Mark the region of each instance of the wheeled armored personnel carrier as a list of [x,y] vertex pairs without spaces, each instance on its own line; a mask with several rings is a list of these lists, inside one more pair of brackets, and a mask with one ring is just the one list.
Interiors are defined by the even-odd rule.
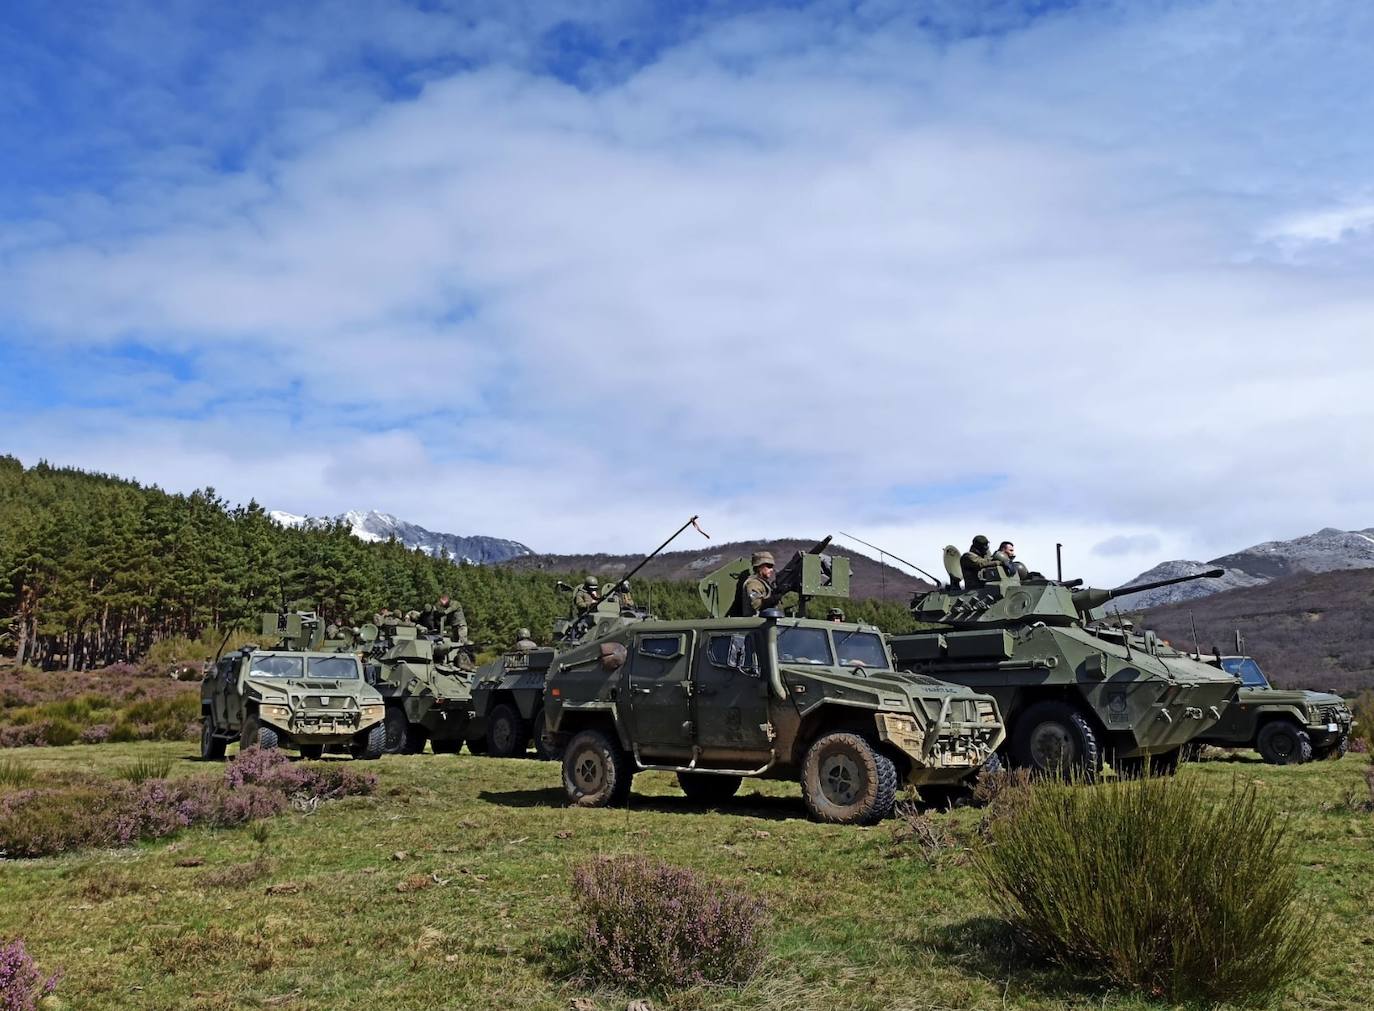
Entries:
[[1311,760],[1338,759],[1346,753],[1353,720],[1351,709],[1338,694],[1305,690],[1286,690],[1274,688],[1253,658],[1245,655],[1200,655],[1200,659],[1240,678],[1242,683],[1237,700],[1226,708],[1220,721],[1195,738],[1193,743],[1232,748],[1254,748],[1267,763],[1277,765],[1300,764]]
[[362,627],[360,636],[371,645],[367,661],[368,677],[376,686],[386,705],[384,751],[389,754],[420,754],[428,742],[435,754],[455,754],[474,733],[471,683],[472,671],[463,669],[463,655],[468,646],[440,634],[428,634],[423,626],[403,621],[378,629],[370,624]]
[[1081,588],[1081,579],[1068,582],[1010,573],[1000,564],[981,571],[981,585],[964,588],[958,549],[944,549],[949,585],[914,596],[911,613],[931,629],[889,638],[899,667],[986,692],[996,697],[1009,731],[1005,754],[1010,766],[1063,774],[1074,770],[1091,779],[1109,758],[1119,773],[1139,773],[1147,759],[1164,772],[1176,767],[1181,747],[1217,723],[1240,685],[1234,676],[1174,650],[1153,634],[1108,629],[1094,621],[1095,611],[1118,596],[1195,579],[1221,576],[1220,570],[1116,589]]
[[380,693],[364,679],[362,665],[356,655],[292,648],[301,641],[308,642],[301,614],[263,614],[262,632],[282,637],[282,646],[264,649],[252,643],[216,659],[203,678],[201,689],[202,728],[200,753],[205,760],[223,759],[227,745],[236,739],[242,747],[296,747],[305,758],[319,758],[326,748],[345,751],[357,758],[374,759],[381,756],[384,738],[384,704]]
[[[725,617],[737,578],[749,569],[747,557],[726,564],[700,582],[711,618],[676,621],[647,620],[612,625],[557,656],[547,676],[544,704],[551,741],[563,751],[563,781],[569,800],[580,806],[604,806],[625,801],[634,775],[641,770],[671,771],[690,800],[713,803],[732,796],[746,777],[798,780],[808,812],[819,821],[868,825],[890,814],[901,782],[920,787],[956,784],[974,777],[1002,741],[1003,729],[994,699],[957,685],[897,672],[880,630],[867,625],[786,616],[774,609],[752,617]],[[812,553],[793,560],[801,614],[812,596],[838,595],[848,576],[847,560]]]

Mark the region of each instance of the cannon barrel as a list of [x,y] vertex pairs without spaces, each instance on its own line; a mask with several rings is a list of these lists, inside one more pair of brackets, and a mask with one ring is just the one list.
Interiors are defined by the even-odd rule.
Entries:
[[1114,589],[1084,588],[1073,593],[1072,597],[1075,608],[1080,612],[1086,612],[1116,598],[1140,592],[1204,578],[1218,578],[1224,575],[1224,569],[1218,568],[1199,573],[1119,587]]

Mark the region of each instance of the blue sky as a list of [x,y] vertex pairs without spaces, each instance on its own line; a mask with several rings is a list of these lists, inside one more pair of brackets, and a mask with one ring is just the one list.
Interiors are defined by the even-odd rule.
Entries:
[[229,497],[302,513],[378,507],[438,529],[513,537],[545,550],[636,549],[696,511],[723,537],[853,531],[920,563],[975,532],[1012,537],[1035,558],[1063,540],[1093,579],[1124,578],[1166,556],[1204,557],[1325,526],[1374,526],[1367,469],[1374,362],[1374,134],[1373,7],[1328,2],[836,3],[120,3],[18,3],[0,11],[0,126],[11,156],[0,161],[0,405],[8,451],[188,489],[210,483]]

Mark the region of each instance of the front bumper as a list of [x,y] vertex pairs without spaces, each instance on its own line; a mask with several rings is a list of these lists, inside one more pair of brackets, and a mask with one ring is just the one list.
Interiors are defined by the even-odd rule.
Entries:
[[381,721],[385,714],[385,705],[379,703],[365,705],[358,709],[291,709],[285,706],[263,706],[260,712],[261,719],[279,729],[299,743],[333,743],[350,737]]
[[995,704],[989,699],[944,699],[935,722],[924,724],[914,716],[897,713],[875,713],[875,721],[879,739],[900,751],[908,760],[907,784],[916,786],[957,783],[977,773],[1005,738],[1005,731]]

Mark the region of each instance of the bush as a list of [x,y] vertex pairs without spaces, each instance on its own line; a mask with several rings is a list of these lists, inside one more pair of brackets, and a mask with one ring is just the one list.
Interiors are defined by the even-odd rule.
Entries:
[[33,769],[23,762],[8,758],[2,758],[0,762],[0,786],[9,787],[25,785],[33,780],[34,774]]
[[172,760],[168,757],[163,757],[140,759],[122,765],[116,769],[116,777],[136,784],[140,784],[153,779],[165,779],[171,770]]
[[281,750],[254,748],[245,750],[225,768],[225,783],[232,788],[256,785],[279,791],[290,797],[303,796],[320,800],[328,800],[350,795],[365,795],[374,793],[377,781],[375,774],[359,771],[339,763],[292,763]]
[[588,972],[606,982],[660,988],[744,981],[758,964],[764,951],[761,930],[764,907],[761,901],[686,869],[641,857],[602,858],[575,870],[573,882],[574,901],[583,921],[579,931],[580,960]]
[[22,940],[17,939],[0,946],[0,1008],[4,1011],[34,1011],[39,999],[54,991],[58,978],[56,974],[45,978],[28,953]]
[[1275,994],[1311,970],[1317,934],[1300,900],[1296,867],[1282,818],[1247,786],[1219,804],[1207,802],[1196,780],[1170,778],[1146,778],[1098,787],[1044,781],[1025,791],[1008,813],[989,824],[990,843],[975,856],[991,898],[1026,946],[1046,957],[1176,1001],[1254,1002]]

